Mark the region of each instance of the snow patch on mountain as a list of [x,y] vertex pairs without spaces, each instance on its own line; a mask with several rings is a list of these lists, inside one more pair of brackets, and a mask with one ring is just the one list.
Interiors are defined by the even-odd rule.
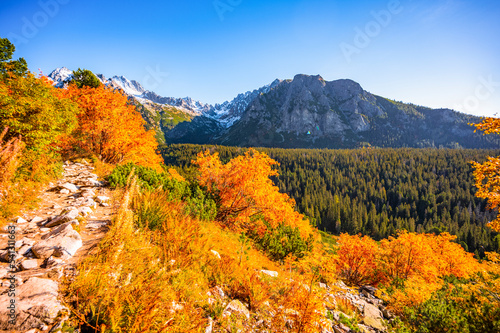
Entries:
[[[239,120],[250,103],[261,94],[265,94],[278,85],[282,80],[275,80],[270,84],[255,90],[240,94],[231,101],[226,101],[221,104],[217,104],[213,105],[200,102],[188,97],[181,98],[167,97],[160,96],[154,92],[144,89],[140,83],[134,80],[129,80],[123,76],[114,76],[108,79],[103,74],[96,74],[99,80],[107,86],[121,89],[126,94],[133,97],[139,102],[143,104],[150,103],[173,106],[193,116],[204,116],[217,121],[225,128],[231,127],[235,122]],[[73,76],[73,72],[65,67],[55,69],[48,77],[53,80],[56,87],[63,87],[65,83],[71,80]]]
[[126,94],[139,97],[143,95],[146,91],[141,85],[141,84],[134,80],[129,80],[123,76],[114,76],[108,81],[110,81],[114,84],[120,87]]
[[251,102],[260,95],[268,93],[272,89],[278,85],[282,81],[277,79],[272,83],[255,90],[240,94],[231,101],[227,101],[221,104],[216,104],[206,115],[206,116],[219,121],[223,126],[227,128],[232,126],[235,122],[239,120],[246,109]]

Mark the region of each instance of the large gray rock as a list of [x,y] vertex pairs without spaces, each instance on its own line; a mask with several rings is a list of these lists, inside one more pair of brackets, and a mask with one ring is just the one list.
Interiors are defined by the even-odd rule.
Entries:
[[77,208],[72,207],[70,210],[66,211],[45,224],[45,227],[52,227],[60,225],[73,220],[77,218],[79,216],[79,212]]
[[33,259],[29,260],[25,260],[21,262],[21,266],[22,270],[29,270],[34,269],[39,267],[38,263],[36,259]]
[[6,305],[11,304],[11,298],[6,294],[0,295],[0,304],[3,304],[0,308],[0,330],[22,332],[37,328],[41,328],[46,325],[53,323],[60,313],[67,310],[58,300],[58,283],[52,280],[33,277],[17,288],[17,295],[15,305],[15,310],[17,317],[14,325],[11,321],[10,312]]
[[377,329],[381,331],[385,330],[386,328],[383,323],[382,320],[383,319],[382,314],[378,308],[378,307],[368,303],[365,303],[363,315],[364,315],[363,322],[365,325],[370,326]]
[[35,244],[31,249],[35,256],[40,259],[46,259],[53,255],[60,256],[64,253],[70,256],[73,256],[79,248],[83,246],[81,237],[77,231],[73,229],[70,223],[68,223],[59,227],[42,237],[42,240]]

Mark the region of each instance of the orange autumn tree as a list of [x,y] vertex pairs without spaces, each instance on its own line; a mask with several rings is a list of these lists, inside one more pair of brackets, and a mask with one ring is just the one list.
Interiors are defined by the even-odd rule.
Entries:
[[381,241],[381,258],[380,267],[386,282],[400,284],[407,280],[414,275],[418,276],[427,282],[433,282],[439,274],[438,267],[432,246],[429,241],[429,234],[424,234],[410,233],[406,231],[400,231],[397,237],[390,237]]
[[352,236],[348,234],[344,233],[339,236],[338,242],[339,246],[336,262],[337,270],[346,282],[350,285],[377,284],[379,279],[377,275],[377,262],[379,249],[377,243],[371,238],[367,236],[355,235]]
[[[473,161],[472,164],[474,168],[475,185],[477,189],[476,196],[488,200],[488,207],[491,209],[495,209],[499,207],[500,203],[500,157],[489,157],[487,161],[482,164]],[[486,134],[500,134],[500,119],[496,118],[485,118],[480,124],[474,124],[477,130],[481,130]],[[489,223],[489,227],[495,231],[500,232],[500,215],[497,215],[496,219]]]
[[410,233],[404,230],[398,233],[397,237],[391,237],[383,240],[378,244],[368,236],[364,236],[343,234],[339,238],[339,244],[337,264],[338,269],[351,284],[373,283],[395,284],[403,287],[408,279],[417,279],[429,283],[435,282],[442,277],[451,275],[461,278],[465,278],[480,270],[480,265],[471,253],[466,252],[461,246],[453,241],[457,238],[445,232],[439,235]]
[[294,227],[298,227],[302,237],[308,237],[312,232],[310,224],[301,214],[294,210],[295,201],[279,191],[278,187],[274,185],[269,177],[277,175],[277,171],[271,168],[278,163],[263,153],[250,149],[242,156],[236,157],[226,164],[222,164],[217,153],[212,154],[208,151],[201,152],[193,162],[199,169],[198,181],[217,197],[218,211],[216,218],[221,224],[234,230],[252,230],[262,235],[267,230],[264,221],[272,228],[276,228],[280,223]]
[[155,168],[160,171],[161,158],[157,153],[157,144],[153,131],[146,131],[144,127],[144,121],[133,105],[128,104],[128,98],[119,91],[102,85],[97,87],[84,86],[79,89],[75,84],[71,84],[67,89],[62,90],[62,94],[78,104],[80,111],[78,115],[78,127],[71,137],[66,138],[71,146],[76,147],[83,152],[96,155],[105,163],[118,164],[131,162],[141,165]]
[[474,257],[474,254],[466,251],[464,249],[461,245],[455,242],[457,236],[451,235],[448,233],[442,233],[438,235],[428,234],[427,238],[433,250],[436,259],[435,261],[438,266],[438,271],[440,276],[455,276],[459,278],[466,278],[480,270],[480,266],[478,262]]

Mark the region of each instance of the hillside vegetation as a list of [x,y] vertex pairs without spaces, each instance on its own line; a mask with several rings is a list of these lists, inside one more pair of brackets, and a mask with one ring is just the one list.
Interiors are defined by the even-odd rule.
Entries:
[[[498,318],[499,270],[497,253],[486,253],[488,260],[480,262],[454,241],[455,237],[445,233],[438,235],[403,231],[379,243],[368,237],[342,235],[337,239],[313,230],[300,214],[294,213],[286,196],[279,194],[268,178],[274,173],[265,165],[272,161],[262,153],[251,151],[225,164],[219,164],[218,155],[207,152],[199,154],[195,162],[198,166],[196,180],[186,181],[173,170],[160,174],[152,169],[129,166],[116,168],[108,178],[115,186],[125,186],[122,204],[111,229],[95,257],[90,258],[83,264],[79,275],[69,288],[77,312],[87,325],[106,332],[173,331],[204,331],[208,325],[216,332],[232,331],[319,332],[343,321],[359,330],[358,324],[367,323],[366,317],[345,294],[337,281],[342,280],[352,286],[370,284],[379,287],[377,294],[400,319],[387,323],[389,331],[408,332],[422,332],[422,327],[427,327],[429,332],[443,332],[437,319],[454,323],[460,317],[460,327],[467,327],[467,332],[494,332],[500,328]],[[262,195],[271,198],[276,195],[282,199],[271,200],[277,210],[258,198]],[[349,320],[335,319],[335,313],[349,315]],[[231,169],[243,160],[247,168]]]
[[[297,209],[310,218],[319,229],[338,234],[342,232],[353,234],[362,233],[379,240],[396,235],[396,231],[403,229],[412,232],[440,233],[445,231],[457,236],[457,240],[467,250],[483,256],[484,251],[498,251],[500,247],[500,236],[484,226],[496,216],[486,208],[486,200],[475,197],[473,169],[470,161],[485,161],[488,156],[496,155],[499,151],[431,149],[388,149],[332,150],[278,149],[258,148],[280,163],[278,167],[279,176],[273,178],[275,184],[296,201]],[[188,175],[194,171],[190,161],[198,152],[207,149],[218,152],[225,161],[244,153],[247,149],[241,148],[217,146],[170,145],[162,147],[162,154],[167,164],[174,166]]]

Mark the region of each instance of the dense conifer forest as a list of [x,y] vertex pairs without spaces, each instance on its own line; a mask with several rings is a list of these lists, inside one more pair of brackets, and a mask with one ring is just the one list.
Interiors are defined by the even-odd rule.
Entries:
[[[500,247],[500,235],[484,226],[496,216],[486,208],[486,200],[476,198],[470,160],[482,162],[489,156],[498,156],[498,151],[484,150],[418,149],[364,149],[358,150],[280,149],[258,148],[279,162],[279,178],[273,179],[280,190],[294,198],[299,211],[307,215],[318,228],[336,234],[347,232],[351,234],[363,233],[379,240],[395,234],[397,230],[404,229],[413,232],[441,233],[445,231],[458,236],[457,241],[467,250],[481,256],[486,251],[498,251]],[[246,149],[234,147],[189,145],[169,145],[162,148],[162,154],[167,165],[178,167],[184,174],[194,176],[191,161],[198,152],[207,149],[219,152],[222,160],[227,162],[232,158],[243,153]]]

